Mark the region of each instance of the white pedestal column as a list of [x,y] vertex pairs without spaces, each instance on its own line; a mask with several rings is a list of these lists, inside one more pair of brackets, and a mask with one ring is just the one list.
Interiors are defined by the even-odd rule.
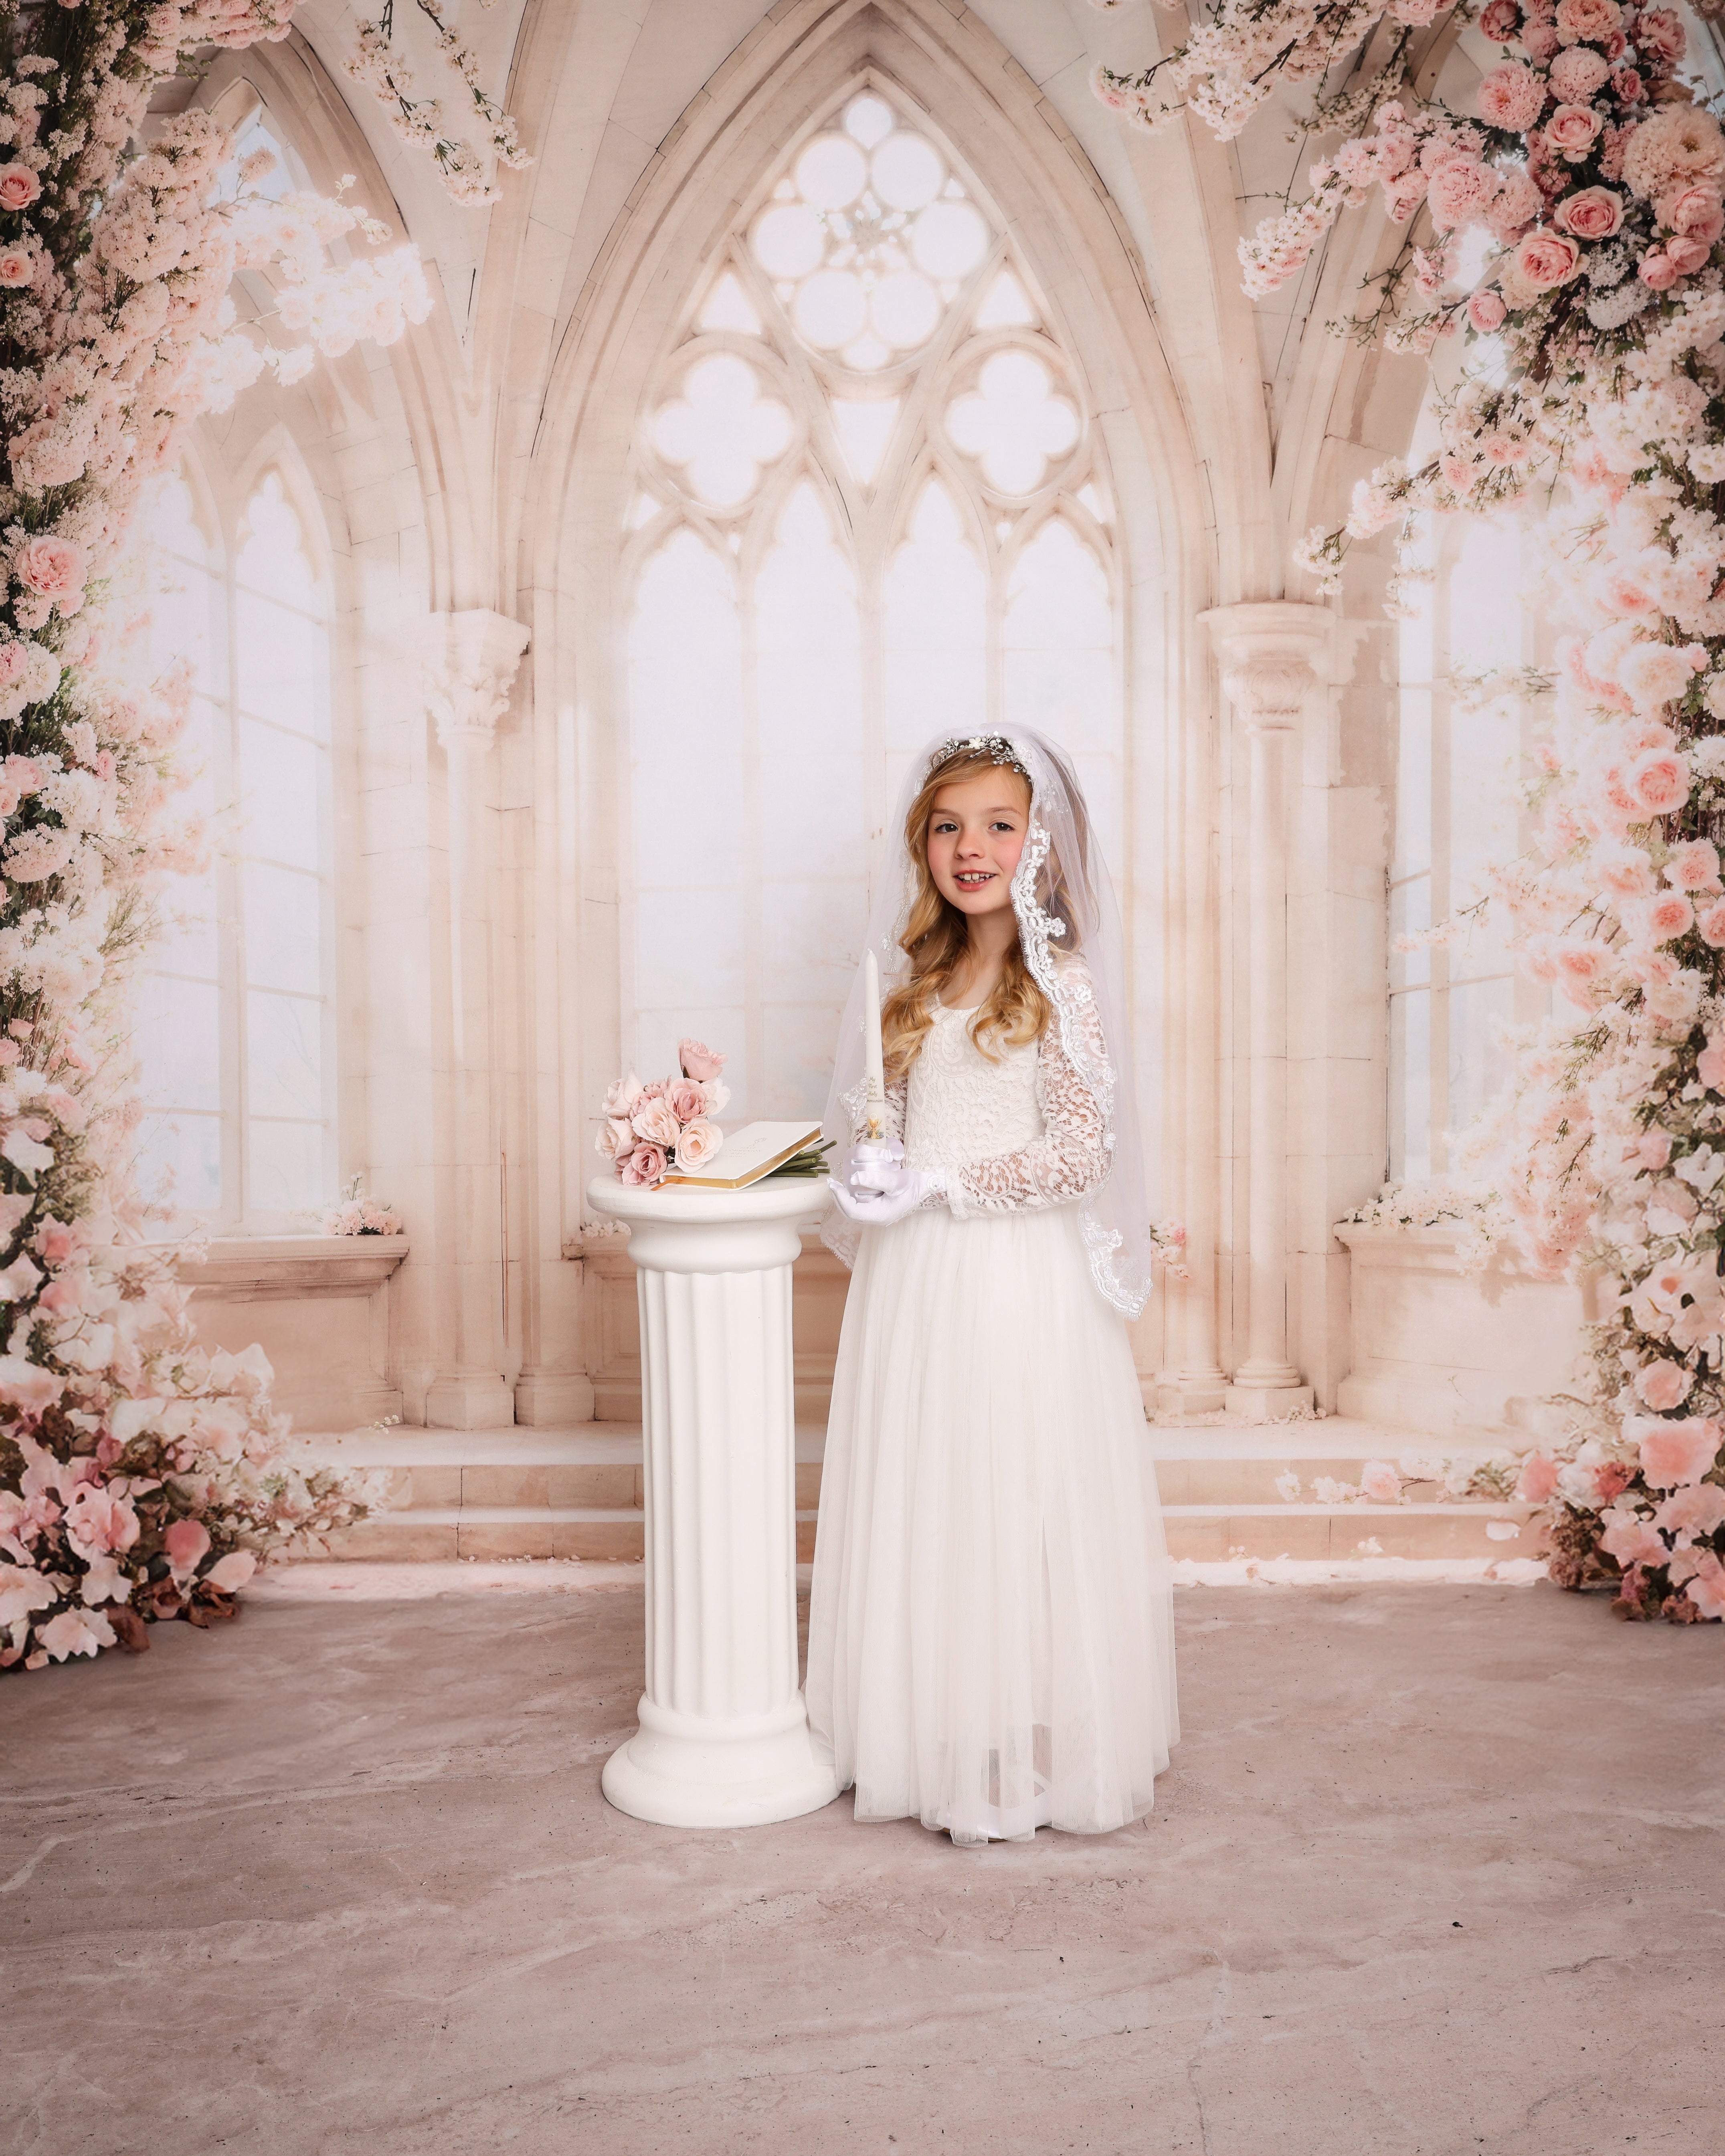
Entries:
[[819,1214],[819,1184],[769,1179],[741,1193],[629,1188],[604,1176],[588,1186],[592,1209],[629,1223],[640,1312],[644,1452],[646,1679],[636,1734],[607,1761],[602,1786],[611,1804],[642,1820],[686,1827],[741,1826],[785,1820],[821,1807],[839,1794],[831,1758],[809,1730],[798,1680],[796,1605],[793,1389],[791,1336],[791,1270],[803,1228]]
[[1211,610],[1204,615],[1222,661],[1224,686],[1250,736],[1249,956],[1248,1307],[1247,1353],[1226,1393],[1228,1412],[1251,1420],[1278,1419],[1312,1404],[1312,1391],[1289,1357],[1287,1189],[1288,1019],[1287,1016],[1288,767],[1305,699],[1318,681],[1314,662],[1327,644],[1334,619],[1326,608],[1288,602],[1260,602]]

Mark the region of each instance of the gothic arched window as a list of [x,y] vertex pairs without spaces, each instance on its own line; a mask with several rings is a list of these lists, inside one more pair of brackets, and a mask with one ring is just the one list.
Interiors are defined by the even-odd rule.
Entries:
[[176,1206],[221,1224],[262,1230],[304,1228],[305,1213],[331,1198],[336,1185],[331,992],[330,668],[327,585],[280,473],[270,470],[250,491],[230,540],[182,474],[164,482],[146,524],[144,550],[153,573],[152,646],[159,666],[189,659],[197,687],[187,757],[200,772],[195,799],[212,819],[215,855],[206,875],[177,879],[165,901],[174,926],[153,953],[141,994],[140,1040],[146,1114],[141,1157],[146,1183],[171,1169]]
[[733,1114],[788,1115],[819,1106],[841,1001],[865,916],[867,859],[908,759],[926,739],[1023,721],[1045,729],[1077,756],[1111,861],[1121,866],[1122,780],[1118,565],[1103,456],[1078,371],[1024,260],[973,178],[922,121],[873,87],[852,95],[769,174],[696,289],[641,412],[630,515],[628,708],[630,921],[625,927],[625,1050],[646,1070],[665,1067],[680,1032],[698,1033],[732,1052]]

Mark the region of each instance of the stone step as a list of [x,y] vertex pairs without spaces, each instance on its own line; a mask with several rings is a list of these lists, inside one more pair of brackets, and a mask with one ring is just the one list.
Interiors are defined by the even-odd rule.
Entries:
[[[332,1554],[345,1559],[406,1562],[543,1558],[639,1560],[643,1553],[641,1435],[638,1426],[591,1424],[565,1430],[452,1431],[387,1429],[305,1439],[312,1457],[346,1465],[389,1467],[396,1507],[332,1542]],[[1209,1563],[1238,1558],[1340,1560],[1379,1555],[1422,1558],[1493,1558],[1532,1554],[1529,1537],[1502,1534],[1502,1526],[1522,1527],[1532,1508],[1514,1504],[1317,1505],[1308,1497],[1315,1477],[1358,1484],[1366,1459],[1435,1449],[1430,1441],[1334,1418],[1315,1424],[1149,1430],[1172,1557]],[[797,1432],[797,1546],[800,1562],[812,1558],[824,1432],[806,1426]],[[1276,1492],[1278,1476],[1297,1475],[1305,1502],[1286,1502]]]

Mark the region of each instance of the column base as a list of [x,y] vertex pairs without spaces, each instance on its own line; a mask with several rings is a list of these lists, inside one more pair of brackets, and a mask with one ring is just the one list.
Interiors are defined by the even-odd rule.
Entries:
[[642,1820],[678,1827],[738,1827],[773,1823],[805,1815],[834,1800],[839,1791],[831,1753],[809,1727],[800,1692],[788,1707],[775,1714],[734,1722],[704,1721],[657,1709],[644,1697],[639,1708],[641,1727],[607,1762],[601,1778],[603,1794],[614,1807]]
[[1308,1385],[1257,1387],[1231,1384],[1226,1389],[1225,1410],[1232,1418],[1254,1423],[1286,1421],[1298,1411],[1312,1412],[1314,1406],[1314,1389]]
[[516,1419],[513,1391],[501,1373],[476,1373],[441,1375],[434,1379],[426,1394],[425,1418],[428,1426],[465,1430],[476,1430],[512,1426]]
[[562,1373],[553,1371],[525,1372],[514,1387],[514,1419],[517,1424],[531,1427],[557,1427],[593,1420],[595,1414],[594,1390],[591,1378],[583,1373]]
[[1194,1415],[1223,1412],[1227,1404],[1228,1384],[1224,1374],[1218,1373],[1179,1373],[1163,1379],[1156,1387],[1154,1405],[1161,1412]]

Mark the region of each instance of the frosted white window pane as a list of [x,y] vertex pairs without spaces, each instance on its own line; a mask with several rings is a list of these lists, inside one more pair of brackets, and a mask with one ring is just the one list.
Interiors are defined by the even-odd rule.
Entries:
[[316,877],[254,862],[246,864],[242,873],[246,978],[249,984],[316,994],[322,986],[321,886]]
[[288,1122],[254,1122],[249,1126],[248,1153],[250,1206],[254,1212],[302,1213],[316,1208],[330,1196],[325,1177],[325,1132],[320,1126]]
[[179,1114],[171,1116],[146,1115],[140,1124],[137,1163],[141,1186],[148,1197],[162,1197],[182,1211],[203,1213],[216,1210],[221,1204],[221,1124],[218,1116]]
[[1450,896],[1451,908],[1472,902],[1484,890],[1486,869],[1516,855],[1519,807],[1514,789],[1519,757],[1518,723],[1515,713],[1497,702],[1466,709],[1465,699],[1454,699],[1450,711]]
[[753,250],[762,267],[776,278],[794,279],[807,274],[820,262],[825,251],[825,234],[820,220],[812,209],[798,203],[774,205],[764,212],[756,226],[752,239]]
[[206,565],[211,552],[208,540],[198,514],[191,486],[183,475],[177,471],[163,475],[152,486],[145,515],[145,526],[151,544],[160,550],[184,557],[188,564]]
[[1450,671],[1469,675],[1522,664],[1524,618],[1520,597],[1522,579],[1519,536],[1512,530],[1471,520],[1457,550],[1450,579]]
[[942,305],[937,290],[927,279],[911,271],[889,274],[875,288],[870,302],[870,317],[875,329],[888,344],[906,352],[921,345],[932,335],[940,317]]
[[901,400],[896,398],[875,402],[834,399],[831,409],[842,452],[853,475],[865,485],[871,485],[878,475],[898,416]]
[[321,611],[321,593],[313,567],[305,551],[301,524],[286,497],[280,475],[270,474],[249,502],[244,522],[247,536],[236,559],[236,573],[239,585],[311,613]]
[[249,1109],[253,1116],[320,1117],[322,1112],[321,1043],[322,1008],[316,1001],[250,990],[247,994]]
[[846,131],[865,148],[871,148],[892,131],[896,118],[891,107],[878,98],[863,95],[852,101],[845,112],[844,123]]
[[875,192],[889,208],[907,211],[920,210],[934,200],[945,178],[945,164],[937,150],[927,138],[901,130],[894,133],[875,150],[870,169]]
[[1479,1116],[1507,1076],[1505,1060],[1496,1038],[1498,1029],[1513,1021],[1514,981],[1508,976],[1453,986],[1448,994],[1449,1101],[1447,1128],[1458,1135]]
[[859,145],[844,134],[828,134],[815,138],[801,151],[793,170],[797,187],[804,201],[820,209],[840,209],[855,202],[869,177],[869,163]]
[[729,330],[745,334],[759,335],[761,326],[758,316],[733,274],[727,273],[717,283],[699,316],[698,326],[705,330]]
[[190,660],[195,686],[207,693],[216,686],[213,671],[222,590],[218,582],[205,572],[177,557],[158,553],[151,596],[150,656],[157,670],[166,671],[176,660]]
[[807,279],[798,289],[793,307],[793,317],[800,331],[809,342],[822,350],[833,350],[855,338],[863,328],[868,315],[866,298],[860,280],[849,271],[829,269]]
[[780,457],[791,439],[790,415],[782,403],[765,394],[757,372],[739,356],[721,352],[696,363],[685,378],[683,396],[663,406],[653,422],[653,439],[660,453],[671,465],[685,468],[695,492],[716,506],[733,507],[752,494],[762,467]]
[[982,367],[976,391],[956,399],[947,414],[947,430],[957,448],[979,459],[985,478],[1002,492],[1014,495],[1029,494],[1042,484],[1050,459],[1071,449],[1078,439],[1077,414],[1070,403],[1055,393],[1048,369],[1034,356],[1017,350],[995,353]]
[[651,559],[641,579],[629,645],[632,819],[635,879],[638,885],[735,889],[741,881],[743,814],[741,632],[728,571],[708,547],[687,531],[678,533]]
[[220,1108],[219,1014],[218,991],[214,984],[155,975],[149,980],[138,1024],[142,1099],[150,1106],[215,1111]]
[[243,589],[236,596],[235,620],[237,687],[241,710],[320,740],[326,738],[328,728],[328,654],[323,629],[301,614]]
[[918,217],[911,232],[911,254],[917,266],[938,280],[952,280],[965,277],[981,263],[988,246],[988,228],[975,207],[968,202],[942,201],[933,203]]
[[249,719],[242,719],[239,725],[239,780],[244,819],[244,844],[248,854],[315,870],[321,864],[319,810],[322,778],[321,752],[302,738]]
[[213,876],[200,877],[174,877],[166,880],[160,898],[164,931],[150,953],[155,971],[214,981],[219,973],[218,907]]
[[1431,694],[1428,689],[1403,687],[1399,700],[1399,737],[1398,754],[1395,846],[1392,875],[1398,879],[1428,870],[1431,865],[1432,769]]
[[1004,632],[1005,706],[1008,721],[1039,726],[1076,749],[1111,747],[1117,737],[1112,646],[1113,618],[1106,576],[1096,557],[1065,521],[1046,523],[1020,555],[1013,573]]
[[886,710],[889,747],[912,749],[938,729],[966,732],[986,724],[986,585],[981,562],[963,538],[957,512],[944,487],[933,481],[925,488],[913,518],[910,537],[896,552],[886,581]]
[[978,327],[1030,326],[1039,319],[1019,280],[1011,271],[1003,271],[990,287],[974,319]]

